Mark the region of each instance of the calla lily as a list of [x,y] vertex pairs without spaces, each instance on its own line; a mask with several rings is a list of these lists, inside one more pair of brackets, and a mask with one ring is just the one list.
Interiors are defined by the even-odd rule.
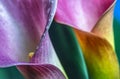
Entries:
[[[105,1],[97,0],[68,0],[54,0],[12,0],[14,1],[6,0],[0,0],[0,35],[1,33],[0,40],[0,67],[17,66],[18,70],[24,75],[26,79],[83,79],[119,79],[119,66],[118,62],[114,48],[115,48],[113,40],[112,18],[113,6],[115,2],[114,0],[103,0]],[[51,27],[49,31],[50,25]],[[53,20],[54,17],[54,22]]]
[[[113,35],[112,20],[114,0],[107,0],[103,1],[95,0],[86,1],[88,0],[81,1],[83,0],[69,1],[69,4],[67,0],[64,1],[60,0],[59,0],[58,5],[57,11],[55,17],[55,22],[50,30],[50,34],[51,40],[60,60],[63,62],[63,66],[66,66],[65,62],[66,63],[73,66],[72,67],[75,69],[71,72],[73,73],[69,73],[68,64],[64,71],[68,71],[67,74],[70,78],[75,79],[119,79],[119,65],[116,54],[114,48]],[[79,47],[77,48],[73,45],[73,41],[75,41],[79,43]],[[80,60],[84,60],[86,65],[86,69],[84,66],[84,69],[81,66],[85,63],[81,63]],[[77,63],[75,64],[70,64],[66,62],[73,61]],[[78,50],[76,49],[80,50],[81,48],[81,52],[75,52],[75,49]],[[88,73],[84,72],[81,72],[82,70],[87,70]],[[81,58],[82,54],[84,59]],[[68,27],[66,26],[70,26],[73,28]],[[88,78],[87,76],[86,74],[88,74]],[[64,40],[64,41],[62,40],[63,38]],[[79,63],[77,62],[78,60],[79,62]],[[73,9],[68,9],[71,8]],[[66,57],[68,58],[63,58]],[[64,60],[66,59],[67,61]],[[82,75],[77,75],[80,74]],[[59,43],[58,41],[59,39]],[[69,57],[68,55],[69,53]]]
[[[47,31],[51,23],[55,13],[57,4],[57,0],[11,0],[13,1],[7,0],[0,0],[0,35],[1,33],[0,40],[0,67],[6,67],[16,65],[23,65],[22,68],[20,67],[22,66],[18,66],[19,70],[20,68],[23,73],[26,68],[26,66],[35,70],[40,71],[41,74],[42,72],[42,75],[38,75],[37,79],[42,77],[45,78],[55,78],[59,76],[59,79],[64,79],[64,76],[59,69],[60,69],[60,64],[54,51],[48,35]],[[29,52],[37,52],[32,56],[28,56],[32,53]],[[44,35],[45,33],[45,37]],[[39,43],[40,41],[40,45]]]

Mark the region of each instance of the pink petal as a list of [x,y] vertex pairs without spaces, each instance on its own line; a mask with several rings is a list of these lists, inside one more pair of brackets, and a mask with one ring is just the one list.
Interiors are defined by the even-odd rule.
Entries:
[[58,68],[57,68],[52,65],[47,64],[45,65],[39,65],[41,66],[37,65],[33,65],[29,66],[31,65],[18,66],[18,67],[25,77],[27,79],[65,79],[65,77]]
[[43,38],[38,48],[38,49],[30,61],[32,63],[45,64],[51,64],[57,67],[61,70],[63,70],[59,60],[54,49],[50,39],[49,36],[49,35],[47,32],[44,38]]
[[0,65],[1,67],[8,66],[15,64],[15,65],[21,63],[27,62],[29,61],[29,57],[28,56],[29,52],[34,51],[36,51],[35,50],[37,46],[40,41],[42,35],[45,30],[45,26],[47,30],[48,29],[54,16],[55,11],[56,7],[56,4],[57,0],[0,0]]
[[57,11],[55,16],[55,20],[60,23],[66,24],[70,26],[73,26],[75,28],[90,32],[96,23],[100,18],[112,4],[113,4],[114,0],[103,0],[105,1],[101,0],[74,0],[76,1],[72,0],[59,0],[58,2]]

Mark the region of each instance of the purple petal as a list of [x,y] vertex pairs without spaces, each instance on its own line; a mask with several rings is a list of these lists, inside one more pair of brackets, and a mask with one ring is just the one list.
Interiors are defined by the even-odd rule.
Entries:
[[48,32],[46,32],[46,34],[44,38],[42,40],[39,47],[38,46],[38,50],[36,50],[36,52],[31,59],[29,63],[20,63],[16,64],[20,66],[17,66],[21,72],[22,72],[25,77],[27,77],[27,79],[65,79],[64,74],[65,76],[65,73],[58,59],[53,47],[49,37]]
[[[28,62],[29,60],[28,54],[32,51],[32,52],[35,51],[36,48],[40,40],[42,35],[45,30],[45,26],[46,27],[48,28],[51,23],[52,20],[55,12],[56,6],[56,4],[57,0],[11,0],[0,0],[0,50],[0,65],[1,67],[13,65],[14,64]],[[55,2],[52,2],[53,1]]]
[[48,34],[47,32],[46,35],[42,40],[40,46],[39,44],[40,48],[39,46],[38,49],[34,55],[31,60],[31,62],[43,64],[49,64],[47,63],[52,64],[56,65],[54,64],[58,62],[55,61],[58,61],[57,56],[54,49]]
[[26,65],[22,66],[18,66],[18,67],[25,77],[27,79],[66,79],[64,75],[62,74],[60,70],[52,65],[47,64],[45,65],[40,65],[42,66],[37,65],[33,65],[29,66],[29,65],[24,66]]
[[38,49],[30,61],[30,63],[34,63],[43,64],[51,64],[57,67],[58,68],[64,73],[63,69],[57,56],[54,49],[50,39],[48,33],[46,33],[45,38],[43,38],[41,42],[40,47],[38,47]]
[[106,11],[111,5],[114,1],[115,0],[103,0],[105,1],[101,0],[74,0],[76,1],[72,0],[59,0],[58,2],[57,11],[55,16],[55,20],[60,23],[70,25],[68,26],[73,26],[75,28],[90,32],[96,23],[100,18]]

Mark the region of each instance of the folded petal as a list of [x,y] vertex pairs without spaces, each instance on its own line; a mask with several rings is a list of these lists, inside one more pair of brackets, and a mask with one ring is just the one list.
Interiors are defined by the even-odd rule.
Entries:
[[46,32],[46,34],[44,38],[42,38],[41,42],[37,50],[36,49],[36,53],[33,53],[30,58],[30,62],[28,63],[22,63],[17,66],[17,67],[23,74],[27,79],[67,79],[67,77],[58,59],[53,47],[51,42],[49,38],[48,32]]
[[89,75],[89,78],[92,79],[119,79],[119,66],[118,61],[116,55],[116,54],[113,49],[110,43],[105,39],[90,33],[85,32],[78,30],[74,29],[74,30],[76,34],[76,36],[82,49],[82,50],[85,60]]
[[106,39],[107,41],[108,39],[108,41],[112,46],[114,49],[114,42],[113,29],[113,9],[114,11],[113,6],[110,8],[109,9],[101,18],[97,23],[94,28],[93,28],[91,32],[97,35],[98,36],[99,36]]
[[74,30],[76,34],[76,36],[82,49],[82,50],[85,60],[88,71],[89,77],[91,79],[119,79],[119,65],[116,54],[114,50],[113,33],[113,29],[112,24],[113,26],[112,20],[113,20],[112,16],[113,8],[110,8],[99,20],[95,26],[92,30],[91,32],[93,33],[90,33],[83,31],[75,29]]
[[[12,1],[6,0],[7,1],[2,0],[1,2],[0,0],[1,6],[1,12],[0,16],[1,20],[0,24],[1,26],[0,30],[1,34],[0,41],[0,49],[2,49],[0,53],[1,53],[0,60],[0,65],[1,67],[13,65],[20,65],[18,66],[22,72],[25,72],[22,74],[27,74],[28,72],[27,78],[33,79],[36,78],[38,79],[42,77],[42,78],[49,79],[47,78],[56,79],[65,79],[64,76],[59,69],[58,70],[55,66],[59,67],[58,66],[56,63],[60,63],[54,61],[58,61],[57,56],[55,60],[53,60],[55,57],[56,56],[52,47],[49,48],[50,45],[51,47],[51,43],[49,40],[48,34],[46,34],[46,31],[48,31],[49,26],[53,18],[55,12],[57,0],[16,0]],[[29,59],[29,52],[35,52],[34,56],[30,59],[32,60]],[[56,66],[47,65],[44,64],[51,64]],[[31,61],[27,63],[23,63],[25,62],[29,61],[27,60],[30,60]],[[38,47],[37,46],[38,44],[40,41],[40,45]],[[32,75],[28,73],[29,72],[33,73]],[[52,58],[47,56],[52,56]],[[43,33],[45,33],[45,37],[44,35]],[[38,50],[35,50],[36,48],[37,47],[37,49]],[[49,50],[51,51],[47,51],[47,49]],[[41,57],[43,58],[38,58]],[[36,61],[39,60],[41,61]],[[38,77],[35,76],[37,75]],[[34,72],[35,70],[35,74]]]
[[50,39],[49,36],[48,32],[46,32],[46,34],[44,38],[42,40],[38,48],[38,50],[36,50],[36,52],[31,59],[30,62],[31,63],[42,64],[40,65],[45,64],[50,64],[55,66],[61,70],[62,72],[62,74],[63,72],[65,76],[66,75],[64,71],[58,58],[52,44]]
[[49,31],[50,37],[53,45],[61,63],[65,71],[68,78],[69,79],[89,79],[88,76],[88,75],[85,62],[83,56],[81,49],[79,46],[79,44],[76,39],[75,35],[72,29],[69,27],[65,25],[54,22],[53,22]]
[[[28,56],[29,52],[34,51],[35,51],[36,48],[43,34],[47,28],[48,28],[54,16],[55,11],[56,7],[56,4],[57,0],[11,0],[0,0],[0,50],[0,66],[9,66],[18,63],[25,62],[29,61],[29,57]],[[44,28],[46,27],[46,29]]]
[[80,29],[85,31],[89,31],[88,32],[92,30],[92,29],[96,23],[100,18],[106,11],[111,5],[114,1],[115,0],[103,0],[105,1],[99,0],[75,0],[77,1],[71,0],[59,0],[58,2],[57,11],[55,16],[55,20],[60,23],[65,24],[66,24],[75,28]]
[[55,67],[52,65],[47,64],[45,65],[40,65],[42,66],[36,65],[28,65],[18,66],[20,70],[23,74],[25,77],[25,79],[66,79],[59,69]]

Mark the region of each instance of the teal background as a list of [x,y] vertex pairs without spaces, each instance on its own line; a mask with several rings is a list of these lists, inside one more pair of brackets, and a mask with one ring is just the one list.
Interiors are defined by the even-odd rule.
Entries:
[[0,69],[0,79],[24,79],[20,72],[19,72],[15,66],[13,67],[1,68]]
[[114,29],[115,43],[115,48],[118,58],[120,64],[120,0],[117,0],[117,1],[114,12],[114,21],[113,25]]

